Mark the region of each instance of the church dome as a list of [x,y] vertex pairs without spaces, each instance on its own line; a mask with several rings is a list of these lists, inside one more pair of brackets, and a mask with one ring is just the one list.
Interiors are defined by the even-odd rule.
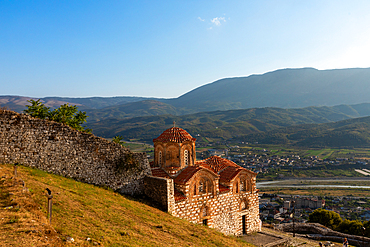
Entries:
[[193,138],[188,132],[183,129],[177,127],[173,127],[166,130],[158,137],[154,139],[153,138],[153,142],[157,142],[157,141],[165,143],[168,142],[182,143],[187,141],[194,142],[196,141],[196,138]]

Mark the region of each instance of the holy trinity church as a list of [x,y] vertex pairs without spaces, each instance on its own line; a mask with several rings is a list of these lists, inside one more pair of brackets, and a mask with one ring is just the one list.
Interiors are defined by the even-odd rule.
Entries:
[[164,209],[174,216],[182,218],[194,223],[207,225],[229,235],[240,235],[260,230],[258,190],[256,188],[256,173],[241,167],[230,160],[215,156],[202,160],[196,160],[195,139],[186,130],[176,127],[165,130],[159,137],[154,139],[154,160],[151,164],[152,176],[147,176],[145,180],[145,193],[164,207]]

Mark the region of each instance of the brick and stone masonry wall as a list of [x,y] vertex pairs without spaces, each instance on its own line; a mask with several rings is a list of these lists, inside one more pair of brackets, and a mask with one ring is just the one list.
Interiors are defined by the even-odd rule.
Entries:
[[0,163],[19,163],[30,167],[34,167],[52,173],[75,179],[79,181],[85,182],[101,186],[106,186],[125,194],[135,195],[144,193],[144,184],[143,180],[146,175],[151,175],[149,163],[144,153],[133,153],[127,148],[93,135],[77,131],[63,124],[50,121],[33,118],[27,115],[5,110],[0,110]]
[[[248,233],[260,231],[261,227],[259,218],[258,193],[256,192],[240,194],[233,194],[231,192],[222,194],[214,196],[210,193],[202,195],[197,195],[180,202],[175,203],[175,207],[171,214],[197,224],[202,224],[202,219],[208,219],[208,225],[227,235],[242,235],[243,233],[242,218],[244,214],[246,218],[246,232]],[[244,210],[240,210],[240,204],[243,200],[248,201],[248,208]],[[208,216],[203,216],[202,207],[208,207]]]
[[174,207],[175,202],[174,195],[174,184],[173,179],[169,179],[165,178],[150,176],[146,176],[144,179],[145,196],[146,195],[158,203],[159,203],[162,209],[167,212],[172,212]]

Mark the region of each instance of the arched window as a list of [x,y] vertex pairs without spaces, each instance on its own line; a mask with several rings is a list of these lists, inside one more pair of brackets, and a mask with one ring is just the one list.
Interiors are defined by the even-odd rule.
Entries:
[[162,163],[162,151],[159,151],[158,156],[158,163],[161,167]]
[[184,150],[184,164],[187,166],[189,163],[189,154],[188,150]]
[[197,189],[198,193],[213,193],[213,185],[209,178],[201,177],[203,178],[200,178],[198,183],[197,184]]
[[237,181],[235,184],[235,192],[238,193],[239,193],[239,185]]
[[245,180],[242,180],[240,183],[240,191],[246,191],[247,189],[247,184]]
[[194,184],[194,195],[198,194],[195,192],[197,192],[196,189],[196,184]]
[[202,179],[199,183],[198,189],[199,191],[199,193],[205,193],[205,183]]

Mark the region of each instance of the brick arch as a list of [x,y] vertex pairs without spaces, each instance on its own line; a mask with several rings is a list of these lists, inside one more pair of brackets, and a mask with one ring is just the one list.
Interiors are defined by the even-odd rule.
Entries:
[[243,192],[249,191],[250,185],[248,183],[249,179],[248,176],[244,175],[242,175],[239,177],[240,187],[240,191]]
[[239,193],[240,192],[239,189],[239,179],[235,179],[234,183],[233,184],[233,192],[235,193]]
[[248,199],[246,198],[245,198],[241,200],[240,203],[239,208],[240,206],[240,211],[247,210],[251,209],[250,208],[250,203]]
[[[191,145],[189,144],[186,144],[182,145],[180,152],[181,163],[185,166],[189,165],[193,165],[193,149]],[[185,151],[189,152],[188,153],[187,161],[186,163],[185,156]]]
[[210,223],[209,221],[211,218],[211,209],[209,205],[207,204],[209,203],[204,203],[200,208],[199,216],[199,220],[202,224],[207,225],[211,224]]
[[216,191],[216,185],[215,174],[213,174],[207,170],[203,169],[202,169],[194,176],[190,185],[190,188],[192,195],[196,195],[207,194],[212,193],[210,194],[215,195]]
[[158,144],[157,146],[156,144],[155,153],[155,164],[160,167],[163,166],[164,162],[164,155],[165,155],[164,151],[164,147],[160,144]]

